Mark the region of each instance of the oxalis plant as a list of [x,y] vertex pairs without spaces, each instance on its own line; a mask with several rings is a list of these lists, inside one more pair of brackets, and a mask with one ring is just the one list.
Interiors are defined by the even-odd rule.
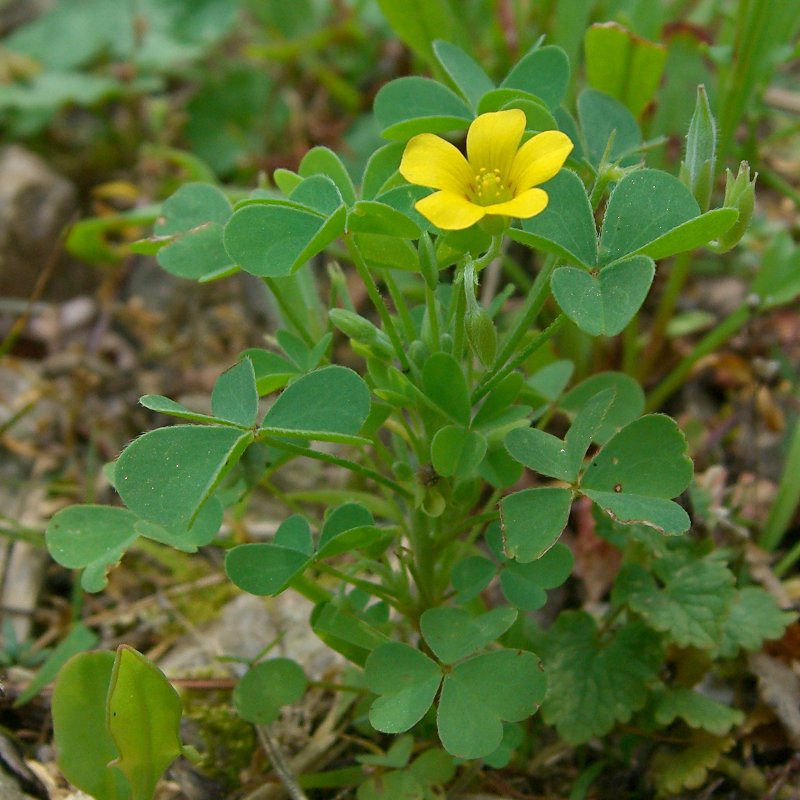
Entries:
[[[165,202],[152,239],[138,245],[174,275],[206,282],[242,270],[262,278],[283,320],[265,348],[247,350],[215,383],[208,413],[199,413],[163,396],[146,395],[140,403],[179,422],[143,434],[106,471],[125,506],[80,505],[56,513],[45,536],[54,560],[81,571],[82,589],[101,592],[108,572],[141,537],[190,554],[203,547],[225,548],[225,573],[242,590],[262,597],[297,591],[314,602],[310,625],[319,638],[353,665],[341,690],[356,705],[359,730],[387,749],[360,756],[361,778],[348,775],[360,798],[436,797],[461,769],[461,785],[485,767],[502,767],[558,738],[557,746],[576,746],[625,726],[629,743],[654,748],[653,776],[664,795],[701,782],[731,746],[742,712],[696,689],[725,662],[781,634],[789,619],[763,589],[748,584],[736,552],[716,550],[698,533],[679,499],[693,482],[686,440],[673,418],[645,411],[644,390],[626,373],[605,371],[573,378],[577,353],[629,330],[652,285],[657,261],[705,246],[724,252],[740,239],[752,211],[753,182],[744,169],[729,184],[722,207],[709,209],[715,177],[715,123],[700,91],[680,177],[644,166],[646,149],[634,117],[621,102],[590,88],[579,94],[575,118],[561,105],[569,82],[569,61],[556,46],[536,46],[497,87],[477,63],[451,43],[434,44],[443,80],[406,76],[383,87],[373,109],[387,144],[375,151],[356,183],[332,150],[314,147],[295,171],[277,170],[274,182],[232,205],[224,191],[207,184],[187,183]],[[181,753],[179,696],[157,668],[130,647],[79,654],[65,665],[57,682],[52,706],[61,765],[68,778],[97,798],[150,799],[161,772]],[[609,602],[594,611],[565,610],[546,627],[533,614],[571,574],[574,556],[560,540],[576,502],[593,509],[596,531],[623,555]],[[301,666],[289,659],[267,657],[249,666],[232,697],[240,715],[256,725],[277,770],[295,798],[305,778],[290,775],[268,731],[283,705],[302,698],[308,683]],[[267,488],[286,503],[287,515],[270,541],[235,542],[219,533],[227,507],[241,516],[250,496]],[[273,476],[290,462],[307,459],[329,466],[330,483],[297,496],[274,489]],[[358,311],[348,291],[345,268],[359,276],[371,308]]]

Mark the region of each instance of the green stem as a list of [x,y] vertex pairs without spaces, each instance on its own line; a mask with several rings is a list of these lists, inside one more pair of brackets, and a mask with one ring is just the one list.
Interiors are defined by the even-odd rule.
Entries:
[[389,478],[373,470],[355,462],[323,452],[291,444],[283,440],[269,437],[269,445],[276,448],[295,455],[306,457],[342,467],[390,488],[396,493],[408,499],[412,499],[412,494],[402,486]]
[[394,305],[400,319],[404,334],[408,342],[416,340],[416,331],[410,313],[408,306],[404,297],[392,275],[391,270],[387,269],[383,274],[384,281],[388,289]]
[[263,279],[273,295],[284,318],[294,329],[297,334],[303,339],[305,343],[311,347],[315,345],[314,339],[308,330],[308,326],[297,316],[294,309],[285,294],[283,286],[279,286],[277,281],[273,278],[267,277]]
[[690,271],[692,256],[692,252],[683,252],[676,257],[671,267],[666,285],[660,299],[655,319],[651,327],[649,339],[641,366],[637,373],[640,382],[646,378],[661,353],[667,327],[675,311],[676,306]]
[[331,593],[324,589],[315,581],[303,575],[299,575],[293,579],[290,584],[291,588],[316,605],[322,602],[330,601],[332,597]]
[[[773,551],[778,547],[800,502],[800,416],[795,422],[785,463],[778,489],[763,530],[760,535],[758,543],[764,550]],[[789,555],[794,554],[792,550]]]
[[465,339],[465,328],[464,319],[466,311],[466,298],[463,290],[464,276],[464,264],[459,264],[458,273],[454,282],[453,289],[455,296],[453,299],[453,309],[451,321],[451,329],[453,333],[453,355],[460,364],[463,358]]
[[564,313],[560,313],[547,328],[536,336],[511,359],[503,368],[498,371],[487,381],[482,381],[472,394],[472,401],[473,405],[510,374],[557,333],[567,320]]
[[680,387],[695,365],[701,358],[717,349],[747,323],[751,316],[752,312],[747,306],[742,306],[730,315],[696,344],[694,348],[662,381],[648,396],[646,407],[647,411],[653,411],[659,409],[668,398]]
[[436,556],[433,537],[428,527],[431,523],[438,525],[438,520],[431,520],[421,512],[417,510],[412,527],[412,544],[414,553],[415,577],[419,591],[420,613],[436,605],[435,569],[436,563]]
[[426,283],[425,290],[425,299],[427,311],[427,315],[430,328],[432,352],[439,351],[441,344],[441,333],[438,308],[435,292],[429,288]]
[[346,245],[354,265],[365,287],[369,297],[380,317],[385,331],[391,340],[396,355],[405,372],[410,369],[410,364],[393,319],[361,253],[351,234],[347,234],[345,238]]
[[483,376],[473,397],[473,403],[486,394],[483,387],[495,378],[498,372],[502,369],[517,347],[522,339],[535,322],[548,296],[549,280],[556,263],[555,257],[550,256],[545,262],[526,297],[522,307],[511,329],[504,339],[493,365]]
[[397,607],[397,597],[391,592],[387,590],[379,584],[366,580],[351,576],[329,565],[322,562],[316,562],[315,567],[319,570],[364,591],[366,593],[380,598],[393,606]]

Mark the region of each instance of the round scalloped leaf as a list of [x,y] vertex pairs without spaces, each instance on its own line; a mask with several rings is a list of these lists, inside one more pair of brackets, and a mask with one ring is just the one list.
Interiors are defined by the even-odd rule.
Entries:
[[357,434],[369,414],[370,406],[369,390],[363,379],[351,369],[335,365],[318,369],[296,380],[285,389],[270,408],[263,421],[261,428],[276,435],[336,440],[338,434],[345,437]]
[[278,719],[282,707],[296,702],[302,698],[307,688],[307,680],[304,672],[300,665],[288,658],[274,658],[257,664],[249,669],[235,687],[233,694],[233,701],[238,714],[245,720],[258,725],[268,725]]
[[602,268],[597,276],[583,269],[572,267],[561,267],[555,270],[551,279],[551,286],[555,299],[568,318],[584,331],[593,336],[603,335],[614,336],[620,333],[632,319],[643,303],[649,291],[655,272],[655,263],[645,256],[635,256],[624,261],[619,261]]
[[376,730],[387,733],[403,733],[418,722],[430,708],[440,684],[442,676],[440,667],[423,653],[406,644],[391,642],[376,647],[367,659],[364,672],[367,689],[381,696],[373,702],[369,714],[370,722]]
[[473,119],[473,114],[467,105],[452,91],[436,81],[425,77],[411,76],[396,79],[384,85],[375,97],[374,112],[384,138],[404,140],[423,132],[439,133],[453,130],[466,129]]
[[507,631],[517,618],[517,610],[506,607],[496,608],[476,617],[461,608],[442,607],[425,610],[420,619],[420,628],[425,640],[438,659],[444,663],[451,664],[470,655],[494,641]]
[[503,738],[502,721],[519,721],[533,715],[544,698],[547,683],[538,658],[532,652],[504,649],[485,653],[460,664],[445,676],[438,708],[437,722],[441,743],[450,754],[463,758],[480,758],[496,750]]
[[125,504],[141,518],[155,522],[169,529],[185,527],[190,524],[201,505],[206,501],[225,474],[230,470],[253,439],[252,435],[231,427],[191,425],[178,425],[148,432],[131,443],[118,458],[115,470],[115,485]]
[[655,243],[667,234],[700,215],[700,208],[690,190],[675,177],[659,170],[644,169],[630,173],[621,179],[610,195],[602,227],[599,248],[599,264],[606,264],[618,260],[629,254],[647,251],[649,245],[653,244],[657,255],[658,251]]
[[289,275],[335,240],[344,231],[345,209],[343,205],[327,219],[299,205],[280,202],[248,204],[238,209],[225,226],[224,242],[227,252],[243,270],[261,277],[280,277]]
[[572,492],[568,488],[545,487],[523,490],[507,496],[499,503],[506,555],[521,562],[533,561],[546,553],[556,542],[566,526],[572,502]]
[[714,735],[722,736],[728,733],[732,728],[741,724],[744,720],[743,712],[723,704],[703,694],[684,687],[678,687],[658,692],[654,712],[656,721],[664,727],[669,726],[678,716],[693,728],[700,728]]
[[543,212],[520,223],[520,228],[509,228],[509,237],[528,246],[547,250],[571,262],[576,262],[590,268],[597,263],[597,236],[594,218],[589,200],[583,183],[577,175],[569,170],[563,169],[544,185],[549,199],[547,206]]

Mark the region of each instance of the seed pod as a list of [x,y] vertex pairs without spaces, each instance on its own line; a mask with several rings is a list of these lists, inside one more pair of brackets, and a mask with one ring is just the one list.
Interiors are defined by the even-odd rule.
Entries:
[[488,367],[494,362],[497,349],[497,334],[494,324],[485,309],[476,304],[467,310],[464,320],[467,338],[473,351],[483,366]]

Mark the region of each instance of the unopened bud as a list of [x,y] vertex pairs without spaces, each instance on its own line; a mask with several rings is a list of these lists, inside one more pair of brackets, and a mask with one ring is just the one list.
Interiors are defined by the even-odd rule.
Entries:
[[488,367],[494,362],[497,349],[497,334],[494,324],[485,309],[476,304],[467,310],[464,319],[465,328],[468,341],[473,351],[483,366]]
[[748,226],[753,214],[755,199],[755,185],[757,178],[756,172],[751,179],[749,164],[742,160],[735,178],[730,170],[726,170],[726,187],[723,207],[735,208],[739,215],[737,220],[732,227],[721,236],[714,248],[715,252],[722,253],[726,252],[732,248],[740,241]]
[[427,231],[420,236],[418,244],[418,253],[421,272],[426,284],[431,291],[435,290],[438,283],[438,276],[439,268],[434,245]]
[[329,318],[332,324],[355,343],[365,346],[377,355],[387,358],[391,358],[393,354],[391,344],[387,336],[370,321],[353,312],[343,309],[336,308],[329,311]]
[[687,135],[685,156],[680,168],[680,179],[692,192],[702,211],[708,210],[710,203],[714,180],[716,159],[716,126],[704,85],[698,85],[696,104]]

